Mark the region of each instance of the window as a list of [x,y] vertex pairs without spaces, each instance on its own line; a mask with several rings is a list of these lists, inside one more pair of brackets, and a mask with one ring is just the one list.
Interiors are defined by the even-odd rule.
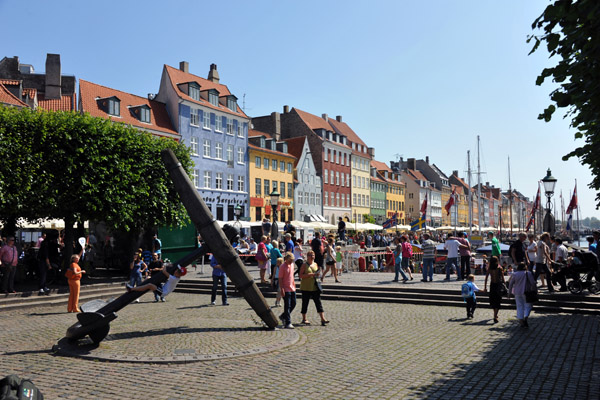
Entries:
[[273,183],[272,187],[272,191],[277,191],[278,187],[277,181],[273,181],[272,183]]
[[261,166],[261,157],[255,156],[255,166],[256,168],[260,168]]
[[228,161],[232,161],[233,163],[234,151],[234,146],[229,144],[227,145],[226,156],[226,160]]
[[218,115],[215,115],[215,131],[220,132],[224,131],[223,130],[222,123],[222,117]]
[[332,169],[330,172],[330,181],[332,185],[334,184],[335,176],[334,172]]
[[261,194],[262,183],[260,178],[255,178],[255,191],[257,196],[260,196]]
[[315,205],[315,193],[310,193],[310,205]]
[[210,113],[206,111],[203,111],[203,128],[208,129],[210,129]]
[[332,192],[331,195],[331,205],[332,207],[335,206],[335,193]]
[[206,139],[204,139],[203,144],[203,156],[207,157],[211,157],[211,144],[210,140]]
[[287,183],[287,190],[288,196],[289,198],[293,198],[293,184],[291,183]]
[[151,108],[145,107],[140,107],[139,110],[139,118],[141,122],[149,123],[151,122],[150,109]]
[[213,105],[218,107],[219,103],[218,96],[218,92],[215,90],[210,90],[209,93],[209,102]]
[[230,135],[234,135],[233,119],[228,118],[224,118],[226,119],[226,133]]
[[192,179],[195,188],[199,188],[200,186],[200,181],[199,170],[197,169],[193,169],[192,174]]
[[339,187],[340,183],[340,176],[338,171],[337,170],[335,174],[336,176],[336,185],[338,185]]
[[233,183],[234,181],[233,174],[228,174],[227,177],[227,190],[232,191],[233,189]]
[[228,96],[227,104],[229,109],[235,112],[237,112],[237,106],[236,99],[232,96]]
[[325,149],[324,154],[324,160],[327,161],[328,161],[329,156],[328,158],[329,149]]
[[192,137],[190,138],[191,154],[195,156],[199,155],[198,154],[199,146],[199,141],[197,137]]
[[244,136],[243,124],[240,122],[238,122],[237,127],[237,136],[243,138]]
[[264,181],[264,191],[265,196],[267,196],[271,193],[270,188],[270,180],[266,179]]
[[205,171],[204,174],[204,188],[211,188],[212,172],[210,171]]
[[217,172],[216,175],[215,185],[215,189],[222,189],[223,173],[221,172]]
[[278,160],[274,159],[272,160],[271,161],[271,167],[273,171],[277,171],[277,161]]
[[328,196],[328,192],[324,192],[324,206],[328,206],[328,201],[329,197]]
[[259,141],[259,145],[261,148],[265,148],[266,146],[266,139],[264,137],[260,137]]
[[357,205],[357,194],[355,193],[353,193],[352,202],[353,205]]
[[280,194],[281,198],[285,198],[286,196],[286,187],[285,182],[280,182]]
[[324,176],[323,174],[324,179],[324,183],[327,184],[328,184],[328,171],[326,168],[324,171]]
[[199,110],[194,108],[191,108],[190,111],[190,124],[196,126],[200,125],[199,124]]
[[188,86],[188,95],[193,99],[199,101],[200,99],[200,94],[199,87],[197,84],[193,83],[189,83]]
[[238,163],[243,164],[244,162],[244,148],[242,147],[238,147],[237,152],[237,161]]
[[349,187],[350,187],[350,175],[348,174],[346,174],[346,186]]
[[284,161],[280,161],[280,170],[281,172],[285,172],[285,163]]
[[269,159],[265,158],[263,160],[263,165],[264,169],[268,170],[269,168]]
[[116,98],[112,98],[108,100],[108,114],[116,116],[120,116],[120,100]]
[[338,193],[336,193],[336,201],[337,207],[340,207],[340,194]]
[[[237,190],[241,192],[245,192],[245,177],[241,175],[239,176],[238,177],[238,186]],[[260,184],[259,187],[260,189]]]
[[287,171],[288,173],[292,173],[292,163],[287,163]]
[[218,142],[217,141],[215,148],[215,158],[218,159],[223,159],[223,144]]
[[339,151],[336,154],[335,152],[336,158],[336,163],[339,164],[340,164],[340,160],[341,156],[340,158],[341,155]]

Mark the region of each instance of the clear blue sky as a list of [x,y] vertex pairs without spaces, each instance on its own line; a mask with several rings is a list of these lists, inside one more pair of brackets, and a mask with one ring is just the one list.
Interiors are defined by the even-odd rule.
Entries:
[[287,105],[316,114],[340,115],[368,145],[375,148],[376,159],[387,163],[400,156],[429,159],[448,174],[458,169],[464,177],[467,168],[466,153],[470,149],[475,166],[476,136],[481,136],[482,181],[508,189],[507,158],[511,158],[512,186],[533,199],[539,179],[545,176],[548,166],[558,181],[556,192],[562,191],[566,202],[577,178],[581,217],[600,215],[595,208],[595,192],[587,188],[592,173],[576,159],[564,162],[560,158],[576,145],[568,122],[559,113],[550,124],[537,120],[537,116],[549,103],[551,84],[535,87],[535,79],[543,68],[554,64],[544,49],[528,57],[530,45],[525,42],[533,21],[549,3],[545,0],[404,1],[226,1],[88,1],[0,0],[1,56],[19,56],[21,62],[33,64],[37,72],[43,72],[46,53],[60,53],[63,73],[142,96],[157,92],[163,64],[178,67],[179,60],[189,61],[191,73],[206,77],[211,63],[217,63],[221,79],[242,102],[245,93],[246,112],[251,116],[266,115]]

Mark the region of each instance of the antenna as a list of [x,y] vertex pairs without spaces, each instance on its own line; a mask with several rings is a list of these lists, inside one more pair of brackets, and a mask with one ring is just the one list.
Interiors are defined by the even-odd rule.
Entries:
[[395,159],[396,157],[396,162],[399,162],[400,158],[404,157],[403,156],[403,154],[396,153],[395,155],[394,153]]

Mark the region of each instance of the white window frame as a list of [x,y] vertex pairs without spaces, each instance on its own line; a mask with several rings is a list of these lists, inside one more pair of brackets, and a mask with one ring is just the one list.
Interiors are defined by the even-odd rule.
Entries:
[[234,178],[233,174],[228,174],[227,177],[227,190],[229,191],[233,191]]
[[215,131],[218,132],[223,132],[222,120],[222,116],[215,114]]
[[237,160],[238,164],[244,164],[245,152],[243,147],[238,147],[237,150]]
[[234,145],[228,144],[227,143],[226,156],[226,160],[229,161],[233,162],[234,156]]
[[246,137],[244,136],[243,123],[239,121],[238,120],[237,131],[237,136],[241,138],[242,138]]
[[215,189],[223,189],[223,173],[221,172],[216,172],[215,179]]
[[192,174],[192,181],[193,183],[195,188],[200,188],[200,181],[199,170],[197,169],[193,169]]
[[245,176],[239,174],[237,184],[237,190],[240,192],[245,192]]
[[212,172],[210,171],[204,171],[204,188],[211,188],[212,180]]
[[203,128],[206,129],[210,129],[211,124],[210,121],[210,117],[211,113],[207,111],[203,111]]
[[219,142],[218,141],[215,145],[215,158],[218,159],[223,159],[223,143]]
[[328,184],[328,172],[330,172],[326,169],[323,171],[325,172],[324,175],[324,183],[327,184]]
[[204,139],[203,144],[203,156],[206,157],[211,157],[211,143],[209,139]]
[[226,116],[226,134],[233,136],[234,135],[233,120],[234,119],[228,118]]
[[198,137],[191,137],[190,140],[191,154],[194,156],[198,156],[199,145],[199,141]]
[[199,111],[201,110],[191,107],[190,110],[190,125],[195,126],[199,126]]

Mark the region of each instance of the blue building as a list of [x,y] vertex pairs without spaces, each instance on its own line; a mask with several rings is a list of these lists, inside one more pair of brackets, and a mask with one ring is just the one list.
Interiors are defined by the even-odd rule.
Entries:
[[244,210],[243,215],[248,215],[248,164],[247,155],[249,118],[237,104],[237,97],[231,94],[227,86],[220,84],[216,64],[211,64],[207,80],[189,73],[189,64],[181,61],[179,69],[164,65],[159,92],[156,96],[156,100],[165,103],[173,125],[181,137],[181,141],[189,147],[195,165],[192,174],[191,179],[216,219],[223,221],[235,220],[234,207],[239,204]]

